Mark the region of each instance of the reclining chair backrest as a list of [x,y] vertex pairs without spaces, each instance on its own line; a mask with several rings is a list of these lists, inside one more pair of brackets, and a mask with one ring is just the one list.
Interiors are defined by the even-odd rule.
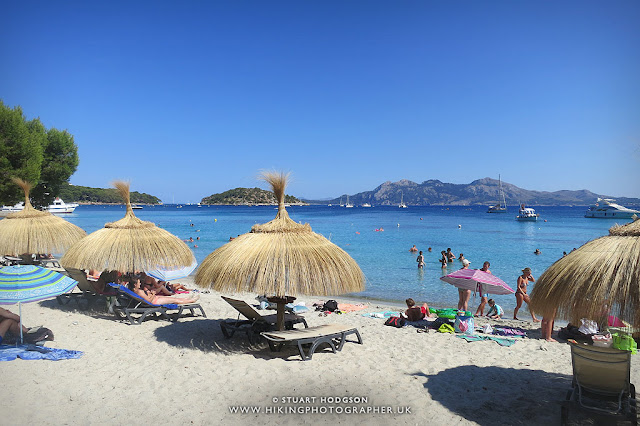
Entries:
[[223,296],[221,296],[223,299],[248,319],[254,321],[259,321],[263,320],[262,315],[258,312],[251,306],[244,301],[230,298]]
[[71,268],[65,268],[69,276],[77,282],[77,286],[80,290],[89,292],[96,293],[95,287],[87,280],[87,276],[82,270]]
[[630,392],[630,352],[607,348],[579,345],[573,344],[571,348],[572,360],[574,376],[579,385],[595,393],[614,395],[618,395],[622,392]]

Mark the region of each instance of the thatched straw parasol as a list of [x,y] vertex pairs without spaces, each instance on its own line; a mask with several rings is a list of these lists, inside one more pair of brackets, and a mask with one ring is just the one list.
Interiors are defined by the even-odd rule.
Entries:
[[[284,205],[285,189],[289,174],[266,172],[261,176],[272,188],[278,203],[278,212],[275,219],[265,224],[254,225],[249,233],[240,236],[214,251],[201,264],[195,276],[196,283],[203,286],[211,286],[218,291],[246,291],[262,294],[274,295],[280,299],[301,294],[314,295],[335,295],[362,291],[364,287],[364,275],[356,262],[343,250],[324,237],[313,232],[309,224],[299,224],[290,219]],[[284,302],[279,302],[278,307],[278,329],[284,329]]]
[[26,253],[31,254],[42,253],[46,254],[63,252],[86,235],[85,231],[73,224],[48,212],[36,210],[32,206],[29,199],[30,184],[18,178],[11,179],[24,190],[25,196],[24,210],[8,214],[0,223],[0,254],[18,256]]
[[611,310],[611,314],[618,316],[634,326],[640,326],[640,219],[633,222],[622,226],[617,225],[611,228],[608,236],[604,236],[589,242],[554,263],[540,276],[531,294],[531,307],[536,313],[541,312],[544,316],[552,317],[556,310],[559,317],[578,323],[581,317],[603,322]]
[[103,270],[115,270],[125,273],[139,271],[151,270],[159,267],[167,269],[176,269],[191,265],[195,260],[193,253],[186,244],[177,237],[165,230],[157,227],[153,223],[141,220],[134,215],[130,202],[129,183],[118,181],[113,184],[119,192],[126,204],[126,213],[123,219],[110,223],[105,224],[104,228],[94,232],[71,247],[61,259],[61,264],[67,268]]

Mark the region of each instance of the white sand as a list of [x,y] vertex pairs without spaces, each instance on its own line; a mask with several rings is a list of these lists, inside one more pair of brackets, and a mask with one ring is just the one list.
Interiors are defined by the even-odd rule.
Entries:
[[[226,340],[220,330],[220,320],[236,317],[237,312],[214,292],[200,297],[208,318],[184,318],[178,322],[148,321],[139,326],[127,325],[100,311],[79,311],[75,304],[60,306],[53,300],[22,306],[25,325],[43,325],[55,331],[55,340],[46,346],[84,351],[84,356],[78,360],[52,361],[13,361],[0,363],[4,387],[0,392],[3,402],[2,425],[46,424],[299,424],[484,424],[558,424],[560,403],[570,386],[571,370],[570,350],[567,345],[538,340],[539,326],[526,321],[500,321],[504,324],[533,329],[529,337],[508,348],[489,341],[469,343],[450,334],[419,333],[412,326],[399,329],[383,326],[384,319],[363,318],[360,313],[387,310],[385,306],[369,303],[369,310],[320,318],[315,311],[305,314],[310,326],[336,322],[358,327],[365,344],[346,343],[341,352],[319,351],[311,361],[302,362],[296,348],[286,348],[280,353],[271,353],[266,343],[251,346],[243,333]],[[320,397],[364,397],[367,403],[328,403]],[[339,414],[329,410],[348,411],[352,406],[360,410],[393,410],[395,413]],[[315,407],[327,413],[279,414],[275,412],[290,407],[302,410]],[[259,407],[261,413],[232,413],[229,407]],[[311,403],[294,402],[282,403],[284,397],[316,397]],[[640,385],[640,374],[633,356],[632,381]],[[255,295],[236,295],[253,304]],[[408,407],[411,413],[397,414],[398,407]],[[310,305],[316,298],[300,297]]]

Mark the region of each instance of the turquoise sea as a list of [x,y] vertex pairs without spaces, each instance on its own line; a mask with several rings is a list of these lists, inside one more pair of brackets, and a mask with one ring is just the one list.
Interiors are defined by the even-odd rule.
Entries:
[[[457,290],[439,279],[443,274],[439,261],[441,251],[451,247],[456,256],[462,252],[471,262],[470,268],[480,268],[486,259],[491,263],[491,271],[514,289],[517,277],[524,267],[530,267],[536,278],[565,252],[578,247],[588,241],[606,234],[615,221],[604,219],[589,219],[582,217],[587,207],[534,207],[541,217],[538,222],[519,222],[515,220],[516,206],[502,214],[488,214],[484,206],[462,207],[423,206],[403,209],[393,206],[356,207],[348,209],[336,206],[291,206],[286,209],[294,221],[309,223],[314,231],[323,235],[349,253],[359,264],[366,276],[366,290],[353,296],[390,301],[401,302],[408,296],[436,307],[455,307],[457,303]],[[274,218],[277,211],[273,206],[186,206],[165,205],[161,206],[147,206],[134,212],[141,219],[153,222],[184,240],[193,237],[195,243],[189,243],[199,263],[214,250],[229,241],[229,237],[245,233],[256,223],[264,223]],[[124,206],[79,206],[74,213],[64,217],[90,233],[103,227],[105,223],[121,219],[124,214]],[[424,251],[426,266],[424,270],[417,269],[416,254],[408,251],[413,244]],[[512,311],[515,306],[515,296],[495,296],[496,301],[507,311]],[[461,267],[460,262],[454,261],[447,270],[448,274]],[[475,311],[478,301],[472,297],[470,305]],[[534,249],[539,249],[542,253],[535,256]],[[432,253],[427,252],[427,247],[432,247]]]

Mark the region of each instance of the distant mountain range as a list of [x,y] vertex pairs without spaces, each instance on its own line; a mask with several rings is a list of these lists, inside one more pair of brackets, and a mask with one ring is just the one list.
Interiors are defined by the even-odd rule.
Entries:
[[[469,184],[459,184],[445,183],[438,180],[428,180],[421,183],[405,180],[394,182],[387,181],[371,191],[363,192],[348,196],[351,204],[358,205],[368,203],[372,205],[398,205],[402,198],[405,204],[410,205],[493,205],[499,201],[499,181],[491,178],[485,178],[473,181]],[[505,196],[507,205],[514,206],[524,203],[531,206],[542,205],[590,205],[596,202],[596,198],[615,198],[621,205],[633,205],[640,204],[640,199],[636,198],[620,197],[598,194],[585,190],[572,191],[568,190],[562,190],[553,192],[529,190],[523,189],[503,181],[502,186]],[[337,204],[341,202],[346,203],[346,193],[340,197],[328,200],[302,200],[310,204]]]

